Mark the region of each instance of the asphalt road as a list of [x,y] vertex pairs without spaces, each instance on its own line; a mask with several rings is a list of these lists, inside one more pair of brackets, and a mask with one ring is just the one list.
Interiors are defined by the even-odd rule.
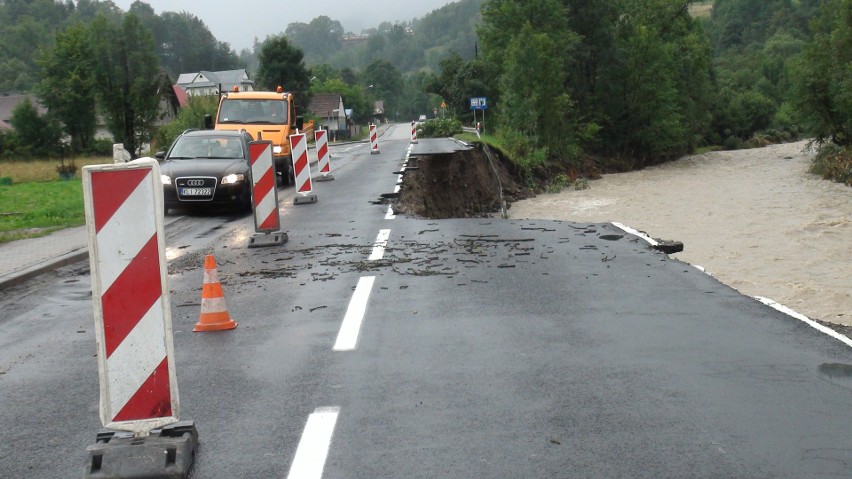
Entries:
[[[247,250],[251,217],[192,219],[169,233],[170,281],[181,418],[196,421],[200,442],[192,477],[457,478],[486,477],[641,478],[697,478],[852,477],[852,352],[848,346],[725,286],[697,269],[652,250],[645,242],[608,224],[478,219],[436,221],[393,216],[381,195],[393,192],[409,145],[405,124],[387,133],[376,156],[362,143],[332,149],[335,181],[314,184],[318,203],[292,206],[293,188],[281,190],[283,225],[291,240],[283,246]],[[80,478],[87,447],[99,428],[97,371],[87,264],[77,264],[12,289],[0,302],[0,427],[0,477]],[[215,253],[230,315],[240,324],[234,331],[191,333],[199,314],[203,254]]]

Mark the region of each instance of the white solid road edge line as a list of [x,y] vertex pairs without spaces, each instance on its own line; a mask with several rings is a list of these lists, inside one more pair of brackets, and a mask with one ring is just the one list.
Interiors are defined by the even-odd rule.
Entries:
[[292,479],[321,479],[336,423],[340,411],[340,407],[328,407],[324,408],[317,408],[309,417],[305,427],[287,478]]
[[389,228],[380,230],[375,242],[371,255],[369,256],[368,261],[374,261],[382,259],[386,248],[391,230]]
[[367,304],[375,280],[375,276],[369,276],[360,278],[349,304],[333,349],[335,351],[351,351],[355,349],[356,344],[364,316],[366,312]]
[[[804,322],[815,329],[836,339],[842,342],[848,346],[852,347],[852,339],[832,329],[822,325],[799,313],[785,306],[770,299],[757,296],[753,296],[756,300],[779,311],[799,320]],[[644,233],[638,231],[630,227],[617,222],[612,222],[611,224],[630,234],[638,236],[646,241],[652,246],[656,246],[658,242]],[[713,277],[713,275],[706,272],[706,268],[699,266],[694,266],[699,270]]]
[[753,298],[760,302],[792,317],[804,322],[815,329],[836,339],[844,343],[848,346],[852,347],[852,339],[816,322],[805,316],[785,306],[770,299],[757,296]]
[[657,246],[659,243],[655,240],[646,234],[635,229],[620,223],[616,222],[612,222],[611,224],[617,227],[630,234],[636,235],[641,238],[647,242],[652,246]]

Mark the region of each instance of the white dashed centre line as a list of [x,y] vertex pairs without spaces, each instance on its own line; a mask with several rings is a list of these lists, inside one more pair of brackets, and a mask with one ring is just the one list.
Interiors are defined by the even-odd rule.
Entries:
[[391,220],[395,219],[395,215],[393,209],[393,205],[389,206],[389,207],[385,217],[386,220]]
[[390,229],[384,229],[379,232],[377,237],[371,254],[367,261],[374,261],[382,259],[387,245],[389,236],[391,231]]
[[317,408],[309,417],[288,475],[288,479],[321,479],[324,466],[327,457],[340,408],[336,407]]
[[375,280],[375,276],[369,276],[360,278],[349,304],[333,349],[335,351],[354,351],[360,330],[366,310],[369,297]]

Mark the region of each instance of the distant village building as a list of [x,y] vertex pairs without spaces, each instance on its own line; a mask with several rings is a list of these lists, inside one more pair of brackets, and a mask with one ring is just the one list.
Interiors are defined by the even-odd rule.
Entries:
[[330,131],[332,138],[336,138],[344,136],[348,130],[346,111],[343,101],[343,96],[339,93],[320,93],[313,96],[310,101],[307,110],[319,119],[318,121],[323,128]]
[[0,95],[0,130],[5,130],[9,131],[14,129],[11,123],[12,116],[15,109],[18,105],[28,100],[35,106],[40,117],[47,113],[47,109],[41,104],[38,98],[34,95],[12,92],[5,92]]
[[185,95],[181,88],[172,85],[172,80],[166,71],[161,69],[156,81],[158,85],[157,93],[159,94],[158,117],[154,125],[161,126],[169,123],[176,118],[181,107],[185,105]]
[[342,35],[342,41],[343,45],[355,45],[363,43],[369,40],[370,35],[362,35],[351,33],[346,33]]
[[216,72],[202,71],[195,73],[184,73],[179,76],[176,85],[183,89],[188,96],[205,95],[216,95],[222,92],[228,92],[233,91],[235,86],[240,91],[254,91],[254,81],[251,80],[245,69],[240,69]]

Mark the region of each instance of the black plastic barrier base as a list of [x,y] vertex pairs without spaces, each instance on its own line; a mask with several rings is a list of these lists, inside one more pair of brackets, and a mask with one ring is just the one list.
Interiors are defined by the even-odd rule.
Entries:
[[288,234],[284,232],[273,232],[275,233],[257,234],[250,238],[248,247],[251,248],[274,246],[285,244],[289,239]]
[[306,195],[300,195],[295,197],[293,201],[294,206],[295,205],[308,204],[312,204],[318,201],[317,195],[313,194]]
[[313,179],[313,181],[322,182],[331,181],[335,180],[335,179],[332,173],[325,174],[327,175],[316,177],[318,178]]
[[156,478],[171,479],[183,479],[187,478],[194,459],[194,454],[198,441],[198,434],[193,421],[183,421],[152,431],[149,437],[134,437],[132,433],[104,430],[97,434],[96,444],[87,447],[88,458],[83,475],[83,479],[152,479]]

